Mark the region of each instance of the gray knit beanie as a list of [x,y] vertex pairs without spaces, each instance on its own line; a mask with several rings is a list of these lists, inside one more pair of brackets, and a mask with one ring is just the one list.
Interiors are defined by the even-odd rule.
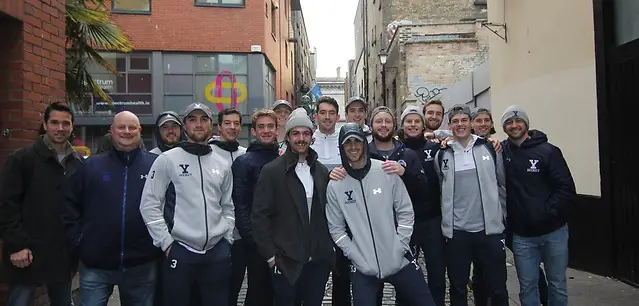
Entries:
[[408,106],[402,113],[400,117],[400,125],[403,126],[404,122],[405,119],[408,115],[413,114],[419,115],[422,121],[422,125],[426,124],[425,123],[425,119],[421,108],[417,106]]
[[285,126],[285,130],[286,136],[294,127],[306,127],[313,131],[313,124],[304,108],[297,108],[291,113]]
[[377,115],[380,113],[384,112],[390,114],[393,120],[393,122],[396,128],[396,118],[391,109],[385,106],[378,106],[372,111],[370,119],[371,123],[371,125]]
[[516,105],[510,105],[504,112],[501,118],[502,129],[503,128],[505,127],[507,121],[515,117],[519,118],[524,121],[527,127],[529,127],[529,118],[526,112],[523,108],[523,107]]

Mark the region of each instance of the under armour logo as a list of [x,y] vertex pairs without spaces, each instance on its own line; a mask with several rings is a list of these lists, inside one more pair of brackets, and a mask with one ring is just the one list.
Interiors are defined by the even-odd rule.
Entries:
[[147,177],[147,175],[140,175],[140,179],[146,179]]
[[490,156],[482,156],[482,160],[490,160]]
[[424,152],[426,155],[426,159],[432,159],[432,158],[431,154],[432,150],[424,150]]
[[531,160],[533,159],[529,160],[531,166],[526,170],[529,172],[538,172],[540,171],[537,167],[536,165],[538,164],[539,160]]
[[381,188],[376,188],[378,189],[373,189],[373,194],[381,194],[382,192]]
[[214,174],[218,174],[219,176],[220,172],[220,171],[216,169],[212,169],[212,173]]

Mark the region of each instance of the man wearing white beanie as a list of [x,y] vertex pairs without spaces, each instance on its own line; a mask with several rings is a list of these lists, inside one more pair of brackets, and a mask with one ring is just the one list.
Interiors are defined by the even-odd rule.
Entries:
[[321,306],[325,287],[333,262],[333,243],[329,233],[325,212],[326,204],[326,192],[328,181],[328,169],[318,161],[317,153],[310,147],[313,134],[313,125],[304,108],[298,108],[292,112],[285,126],[287,148],[283,155],[263,167],[255,189],[251,220],[253,227],[253,234],[258,251],[271,267],[274,293],[273,305],[284,306],[293,306],[298,302],[310,306]]
[[559,148],[549,143],[546,134],[537,130],[530,130],[530,121],[526,111],[520,106],[514,105],[507,108],[501,118],[502,128],[509,138],[503,142],[503,156],[505,161],[507,202],[507,220],[509,229],[513,232],[513,250],[520,288],[520,301],[522,306],[538,306],[540,302],[538,285],[539,277],[538,268],[542,261],[548,283],[548,305],[568,306],[568,299],[566,273],[568,262],[568,242],[569,236],[567,223],[576,195],[575,185],[569,168]]

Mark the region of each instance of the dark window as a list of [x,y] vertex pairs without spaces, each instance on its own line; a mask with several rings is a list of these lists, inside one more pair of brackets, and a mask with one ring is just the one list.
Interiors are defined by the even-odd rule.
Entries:
[[245,0],[195,0],[195,5],[198,6],[220,6],[239,7],[244,7],[245,5]]
[[485,5],[483,6],[487,5],[487,0],[474,0],[474,4],[477,5]]
[[277,25],[276,20],[277,22],[276,13],[277,15],[277,10],[275,7],[274,3],[271,2],[271,16],[270,14],[271,22],[271,32],[274,36],[277,32],[276,31]]
[[118,13],[118,12],[129,13],[151,13],[151,0],[113,0],[112,5],[112,11]]

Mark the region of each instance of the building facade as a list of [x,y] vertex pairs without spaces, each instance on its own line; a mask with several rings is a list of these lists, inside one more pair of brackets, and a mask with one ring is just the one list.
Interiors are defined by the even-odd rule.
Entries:
[[[529,115],[531,128],[544,130],[551,142],[561,148],[575,180],[578,196],[570,221],[570,266],[599,274],[612,276],[633,284],[639,284],[639,230],[639,191],[636,187],[634,156],[628,151],[613,148],[628,138],[624,132],[634,128],[633,119],[624,120],[637,97],[639,77],[635,70],[639,65],[639,22],[635,16],[639,13],[639,2],[596,0],[586,5],[580,0],[551,1],[543,0],[534,2],[514,1],[505,6],[502,0],[488,0],[488,20],[496,26],[496,34],[490,37],[491,95],[493,112],[499,116],[508,105],[521,104]],[[497,138],[504,139],[502,128],[498,128]],[[545,16],[543,22],[539,22],[538,16]]]
[[112,14],[112,20],[128,35],[134,46],[135,52],[128,54],[105,53],[104,57],[117,69],[118,74],[111,74],[96,66],[90,68],[92,76],[113,99],[112,104],[95,97],[87,108],[79,111],[76,134],[84,146],[94,148],[97,140],[107,132],[113,114],[123,110],[129,110],[139,115],[143,128],[143,138],[146,146],[153,147],[152,130],[156,116],[163,111],[170,110],[180,113],[189,104],[196,101],[207,103],[215,113],[224,108],[235,107],[242,112],[244,126],[240,138],[241,143],[247,144],[250,136],[248,125],[250,116],[257,109],[270,106],[275,99],[286,99],[295,103],[294,74],[294,34],[291,28],[293,18],[292,5],[300,5],[298,0],[258,1],[234,0],[196,0],[192,1],[148,0],[120,0],[106,3]]
[[291,30],[293,33],[293,38],[292,43],[294,51],[294,102],[301,102],[301,97],[309,92],[314,84],[315,80],[315,75],[311,69],[312,59],[310,45],[305,25],[303,12],[299,0],[294,0],[292,3],[292,17]]
[[321,91],[323,96],[329,96],[333,98],[337,101],[339,108],[339,112],[340,120],[345,120],[344,97],[345,99],[345,78],[341,76],[340,72],[340,68],[337,68],[337,72],[336,77],[317,77],[317,84]]

